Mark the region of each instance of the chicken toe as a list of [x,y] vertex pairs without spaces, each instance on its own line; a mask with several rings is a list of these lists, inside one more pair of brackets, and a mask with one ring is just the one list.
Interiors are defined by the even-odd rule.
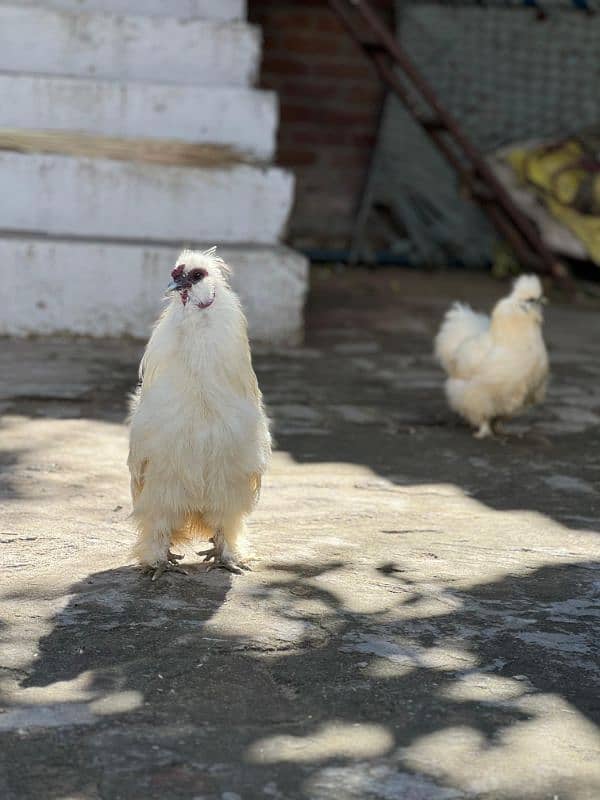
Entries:
[[240,559],[234,556],[233,552],[228,548],[223,539],[222,534],[209,540],[214,546],[206,550],[197,552],[198,555],[204,556],[203,561],[210,562],[207,572],[216,569],[223,569],[235,574],[242,574],[245,570],[250,571],[252,568]]
[[222,557],[218,559],[217,558],[209,564],[207,572],[217,569],[222,569],[230,572],[234,574],[242,575],[246,571],[251,571],[251,567],[242,561],[235,561],[232,559]]

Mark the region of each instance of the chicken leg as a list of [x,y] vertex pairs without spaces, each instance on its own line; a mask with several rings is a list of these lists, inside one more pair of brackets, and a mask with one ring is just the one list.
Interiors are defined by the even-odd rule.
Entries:
[[223,569],[235,574],[243,574],[245,570],[251,571],[251,567],[239,558],[228,544],[224,533],[223,528],[217,528],[215,536],[208,540],[214,545],[206,551],[198,551],[197,554],[204,557],[203,562],[211,562],[208,568],[208,572],[217,569]]

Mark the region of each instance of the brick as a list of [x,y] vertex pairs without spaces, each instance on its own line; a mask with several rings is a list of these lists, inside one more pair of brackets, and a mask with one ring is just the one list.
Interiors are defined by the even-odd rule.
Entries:
[[[342,144],[356,144],[355,139],[355,134],[350,130],[326,129],[322,127],[316,126],[301,128],[297,127],[287,133],[284,126],[284,132],[280,134],[280,139],[285,134],[293,143],[302,143],[320,146],[339,146]],[[364,142],[361,141],[358,146],[364,146]]]
[[283,36],[282,43],[290,52],[304,54],[319,54],[323,57],[327,58],[336,57],[338,48],[336,40],[333,43],[325,37],[320,37],[301,31],[292,30],[288,32]]
[[341,99],[348,104],[357,104],[374,106],[378,107],[384,95],[384,90],[381,84],[373,82],[371,85],[351,85],[342,89],[340,93]]
[[280,95],[284,103],[289,98],[293,101],[303,98],[307,100],[316,98],[320,100],[326,100],[329,106],[334,102],[344,102],[344,92],[338,87],[334,86],[328,81],[318,82],[298,76],[295,76],[283,82],[280,88]]
[[280,146],[278,153],[278,163],[285,167],[307,166],[316,163],[318,156],[317,152],[313,149],[307,149],[291,146],[290,147]]
[[361,55],[357,59],[356,63],[332,63],[327,66],[327,74],[332,78],[354,78],[363,79],[367,76],[371,77],[376,71],[367,58]]
[[332,12],[324,12],[326,13],[315,14],[314,21],[314,26],[316,30],[342,34],[346,35],[342,24],[337,16]]
[[311,67],[300,59],[289,55],[282,55],[271,53],[265,51],[262,62],[262,69],[263,75],[271,74],[272,75],[303,75],[307,75],[311,73]]
[[377,137],[376,134],[376,129],[373,125],[373,132],[371,133],[356,132],[351,135],[351,141],[355,144],[359,146],[363,147],[369,150],[375,146]]
[[328,164],[334,167],[339,167],[354,168],[363,171],[369,162],[369,153],[360,148],[351,148],[338,149],[328,154],[327,159]]
[[281,121],[286,122],[312,122],[317,124],[343,126],[347,125],[364,126],[370,129],[373,123],[373,113],[369,110],[357,109],[350,111],[332,109],[326,106],[316,108],[315,103],[295,105],[285,103],[281,109]]
[[[302,8],[280,8],[272,13],[269,20],[272,25],[276,25],[280,29],[284,27],[289,30],[304,30],[329,31],[338,32],[342,30],[340,22],[334,17],[333,13],[326,9],[320,10],[313,7],[304,7],[304,3]],[[322,24],[325,19],[325,24]]]

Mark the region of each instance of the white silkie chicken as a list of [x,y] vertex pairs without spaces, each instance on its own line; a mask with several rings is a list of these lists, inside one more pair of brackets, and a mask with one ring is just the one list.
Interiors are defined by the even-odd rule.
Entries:
[[475,312],[467,305],[455,303],[446,314],[443,323],[435,340],[435,355],[448,375],[445,388],[450,407],[478,429],[474,435],[480,438],[490,435],[503,418],[511,417],[528,407],[544,399],[548,375],[548,358],[541,330],[543,320],[542,305],[545,301],[539,277],[525,274],[516,280],[511,293],[496,304],[490,318],[485,314]]
[[220,567],[239,574],[247,566],[242,559],[241,544],[245,518],[254,507],[271,452],[271,442],[268,423],[251,360],[246,320],[237,297],[228,284],[228,268],[212,249],[205,252],[183,250],[171,274],[172,280],[167,289],[172,295],[149,340],[140,367],[140,384],[132,400],[129,459],[134,519],[139,532],[134,552],[142,566],[153,572],[153,581],[168,569],[180,571],[176,564],[182,556],[172,552],[172,547],[201,538],[210,540],[213,547],[199,554],[214,567]]

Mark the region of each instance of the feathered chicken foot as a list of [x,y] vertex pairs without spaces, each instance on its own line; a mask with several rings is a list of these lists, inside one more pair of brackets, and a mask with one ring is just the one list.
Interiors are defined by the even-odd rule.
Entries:
[[480,426],[478,430],[473,434],[475,438],[482,439],[493,435],[493,431],[488,421],[484,421]]
[[213,562],[209,564],[207,572],[216,569],[223,569],[235,574],[243,574],[244,571],[251,571],[251,567],[239,559],[235,559],[230,555],[225,553],[226,546],[224,542],[215,543],[215,537],[208,540],[213,543],[213,547],[203,551],[197,551],[197,555],[204,556],[203,562]]
[[[144,572],[149,573],[153,573],[151,581],[154,582],[160,578],[165,572],[175,572],[186,575],[189,574],[182,567],[178,565],[177,560],[174,560],[168,557],[166,560],[156,565],[144,567]],[[176,555],[169,553],[169,556]],[[179,556],[181,559],[183,556]]]
[[495,436],[506,436],[507,432],[504,426],[504,421],[499,417],[495,417],[491,422],[491,427],[492,431]]
[[178,562],[185,557],[181,554],[174,553],[169,550],[165,561],[153,566],[146,566],[144,571],[148,573],[153,572],[152,580],[153,582],[157,580],[167,571],[176,572],[187,575],[187,572],[179,566]]
[[503,426],[503,422],[501,418],[494,418],[493,420],[482,423],[478,430],[473,434],[475,438],[481,439],[489,437],[494,438],[501,443],[505,445],[508,435]]

